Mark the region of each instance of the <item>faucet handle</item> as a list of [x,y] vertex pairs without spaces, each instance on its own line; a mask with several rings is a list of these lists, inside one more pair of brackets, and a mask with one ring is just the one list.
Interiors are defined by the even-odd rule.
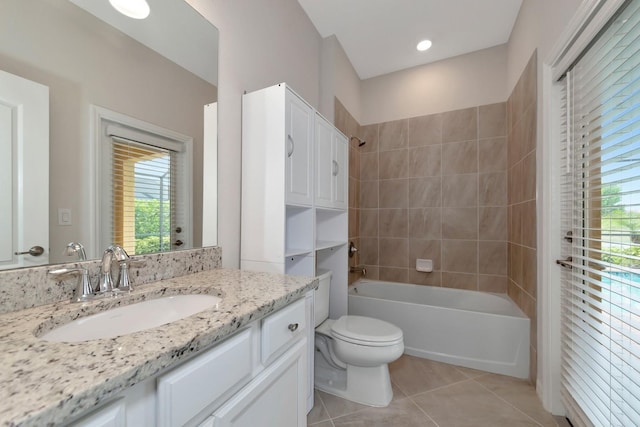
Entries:
[[119,261],[119,265],[120,269],[117,284],[117,289],[121,291],[132,291],[133,289],[131,281],[129,274],[129,266],[131,263],[131,259],[126,259]]
[[77,302],[86,301],[94,297],[94,293],[90,281],[88,271],[86,268],[79,267],[77,268],[64,268],[49,270],[48,273],[53,276],[62,278],[68,275],[78,275],[78,280],[73,300]]

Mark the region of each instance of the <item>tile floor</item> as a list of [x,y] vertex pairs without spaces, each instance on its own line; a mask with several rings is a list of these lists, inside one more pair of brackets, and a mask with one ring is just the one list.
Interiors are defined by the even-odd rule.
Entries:
[[563,418],[553,416],[544,410],[533,387],[526,381],[405,355],[389,366],[395,396],[387,408],[373,408],[348,401],[317,390],[315,394],[315,405],[307,418],[308,425],[316,427],[467,427],[533,426],[538,427],[570,427]]

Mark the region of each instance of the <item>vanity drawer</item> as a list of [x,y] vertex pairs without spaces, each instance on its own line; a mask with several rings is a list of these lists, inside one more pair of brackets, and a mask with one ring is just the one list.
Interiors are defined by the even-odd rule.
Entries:
[[252,357],[253,353],[252,347],[254,328],[250,328],[215,346],[210,350],[162,376],[158,380],[158,422],[161,427],[176,426],[182,426],[205,409],[216,409],[210,406],[217,401],[221,402],[228,397],[230,390],[236,391],[239,386],[251,380],[253,363]]
[[262,321],[261,348],[261,360],[264,365],[271,363],[292,341],[305,333],[306,323],[305,298],[293,303],[268,317]]

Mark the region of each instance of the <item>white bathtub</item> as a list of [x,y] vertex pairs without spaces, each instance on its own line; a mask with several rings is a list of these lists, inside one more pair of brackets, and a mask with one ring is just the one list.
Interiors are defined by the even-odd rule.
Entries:
[[529,378],[529,347],[530,319],[505,295],[462,290],[360,279],[349,288],[348,305],[349,314],[368,316],[381,319],[397,325],[404,332],[405,353],[451,364],[522,378]]

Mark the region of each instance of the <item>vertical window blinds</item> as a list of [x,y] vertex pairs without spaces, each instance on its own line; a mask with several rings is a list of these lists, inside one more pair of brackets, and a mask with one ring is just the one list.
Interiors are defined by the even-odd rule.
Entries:
[[616,16],[566,75],[565,82],[563,119],[565,123],[564,170],[562,200],[563,230],[572,232],[573,243],[565,243],[571,267],[563,272],[562,303],[562,391],[564,403],[574,423],[599,426],[640,426],[640,1],[632,0]]

